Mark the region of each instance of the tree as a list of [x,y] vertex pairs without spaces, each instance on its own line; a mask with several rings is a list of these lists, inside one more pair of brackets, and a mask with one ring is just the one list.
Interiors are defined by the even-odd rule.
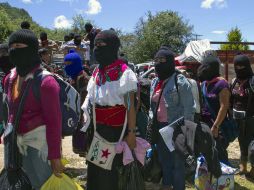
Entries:
[[0,43],[2,43],[7,40],[8,37],[12,32],[11,20],[9,18],[7,13],[1,8],[0,9]]
[[[239,28],[237,27],[233,28],[232,28],[227,35],[227,38],[228,42],[241,42],[243,41],[242,34]],[[249,46],[248,45],[236,44],[224,44],[222,45],[221,46],[221,50],[249,50]]]
[[145,17],[140,18],[139,22],[137,24],[135,33],[136,37],[135,41],[132,45],[127,48],[128,50],[127,54],[129,59],[135,63],[144,62],[153,59],[155,54],[162,44],[170,47],[170,49],[176,53],[180,53],[184,50],[186,43],[190,41],[192,34],[193,27],[186,21],[180,16],[179,16],[177,12],[169,11],[164,11],[158,13],[154,15],[150,12],[147,13]]
[[72,18],[73,22],[72,27],[74,32],[80,34],[85,34],[85,25],[87,21],[81,14],[78,14],[76,15]]

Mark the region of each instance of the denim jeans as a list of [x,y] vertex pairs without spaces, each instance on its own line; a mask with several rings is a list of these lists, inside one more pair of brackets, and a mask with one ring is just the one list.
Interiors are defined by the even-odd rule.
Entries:
[[[169,187],[173,186],[174,190],[184,190],[185,188],[185,160],[182,155],[181,155],[177,152],[176,151],[170,152],[165,143],[160,135],[157,145],[158,155],[160,163],[161,163],[163,176],[162,178],[162,182],[163,186],[168,187]],[[163,124],[160,124],[160,128],[162,128]]]
[[34,189],[39,190],[41,187],[48,179],[52,174],[52,171],[50,166],[48,162],[44,162],[39,155],[39,151],[31,147],[28,147],[27,149],[27,153],[26,157],[25,155],[22,156],[23,162],[23,168],[29,179]]

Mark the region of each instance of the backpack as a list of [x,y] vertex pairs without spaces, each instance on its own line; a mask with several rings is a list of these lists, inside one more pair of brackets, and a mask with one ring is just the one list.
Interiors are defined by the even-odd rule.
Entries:
[[34,82],[32,86],[32,90],[35,97],[39,102],[40,98],[40,88],[42,80],[47,76],[53,76],[54,78],[58,83],[60,87],[60,94],[59,92],[60,98],[60,104],[62,116],[62,135],[64,136],[68,136],[72,135],[74,130],[78,125],[80,120],[81,114],[81,102],[79,93],[67,82],[63,80],[60,76],[56,75],[44,70],[38,70],[34,75]]

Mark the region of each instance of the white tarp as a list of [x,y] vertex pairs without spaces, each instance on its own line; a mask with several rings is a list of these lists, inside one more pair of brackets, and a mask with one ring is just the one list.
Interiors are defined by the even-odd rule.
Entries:
[[201,63],[203,59],[206,55],[211,54],[216,56],[216,54],[214,50],[212,50],[211,45],[209,40],[205,39],[205,40],[192,41],[188,43],[188,44],[184,52],[184,53],[174,59],[178,60],[181,63],[185,61],[185,60],[189,58],[193,58],[197,61]]

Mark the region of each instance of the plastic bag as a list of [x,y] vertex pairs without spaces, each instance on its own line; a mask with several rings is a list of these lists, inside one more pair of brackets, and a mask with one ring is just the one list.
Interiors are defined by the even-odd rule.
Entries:
[[3,169],[0,175],[0,189],[3,190],[32,190],[32,187],[28,178],[25,173],[24,173],[22,169],[14,170],[12,171],[8,170],[10,171]]
[[234,190],[234,175],[236,171],[236,169],[226,165],[222,163],[220,163],[222,172],[222,175],[218,178],[213,177],[210,173],[209,173],[207,164],[204,157],[199,157],[197,162],[198,164],[195,177],[195,186],[197,190]]
[[143,169],[144,177],[147,182],[159,183],[162,177],[162,169],[158,159],[158,153],[156,147],[154,146],[153,148],[148,150],[147,153],[145,160],[145,165]]
[[119,190],[145,190],[145,185],[144,180],[141,169],[142,165],[135,159],[134,161],[127,165],[120,168],[119,173],[119,182],[118,180],[119,186]]
[[51,176],[42,187],[41,190],[83,190],[83,188],[66,175],[65,174],[61,174],[62,178],[59,178],[54,175]]

